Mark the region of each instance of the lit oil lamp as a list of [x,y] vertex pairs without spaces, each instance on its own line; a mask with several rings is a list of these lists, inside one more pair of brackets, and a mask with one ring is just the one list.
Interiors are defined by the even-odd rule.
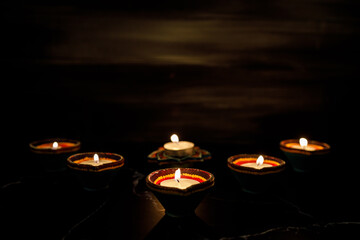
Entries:
[[80,141],[74,140],[65,139],[61,139],[57,138],[58,139],[49,139],[38,141],[31,142],[29,145],[32,152],[36,154],[36,159],[34,160],[38,160],[44,169],[48,172],[58,172],[66,170],[66,160],[69,155],[77,152],[80,148]]
[[294,171],[299,172],[310,172],[320,168],[326,164],[326,156],[330,151],[330,147],[327,143],[311,140],[309,141],[305,138],[300,138],[299,140],[293,139],[284,140],[280,142],[280,149],[283,151],[287,158]]
[[251,193],[261,193],[266,192],[274,188],[275,184],[281,179],[281,174],[285,169],[285,162],[281,159],[270,156],[265,155],[247,154],[238,154],[240,155],[235,155],[228,158],[227,163],[228,167],[231,171],[242,187],[243,191]]
[[109,187],[109,185],[119,170],[123,167],[124,163],[124,159],[121,155],[113,153],[98,153],[88,152],[86,153],[81,153],[70,156],[67,160],[67,165],[78,177],[82,185],[85,190],[93,191],[105,189]]
[[188,188],[193,185],[197,184],[205,180],[201,178],[192,177],[194,178],[188,178],[185,174],[181,179],[181,171],[179,167],[175,172],[174,177],[174,178],[167,179],[165,178],[160,180],[160,186],[171,187],[179,188],[180,189],[184,189]]
[[154,194],[166,210],[166,215],[173,217],[181,217],[194,215],[194,211],[203,198],[214,185],[215,181],[214,177],[211,173],[199,169],[189,168],[167,168],[152,172],[147,176],[146,181],[147,186]]

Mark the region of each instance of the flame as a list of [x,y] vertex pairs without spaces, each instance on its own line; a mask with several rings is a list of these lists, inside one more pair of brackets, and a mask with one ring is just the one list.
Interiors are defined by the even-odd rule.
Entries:
[[94,158],[93,156],[94,160],[94,162],[97,163],[99,163],[99,158],[98,154],[94,154]]
[[178,169],[175,171],[175,176],[174,178],[178,183],[181,177],[181,173],[180,169]]
[[54,150],[58,148],[59,144],[58,146],[58,142],[55,141],[52,146],[52,150],[53,148]]
[[302,148],[305,148],[308,144],[308,140],[305,138],[300,138],[299,143]]
[[174,142],[178,143],[179,141],[179,139],[177,135],[175,134],[173,134],[170,139],[171,139],[172,142]]
[[256,165],[259,166],[261,166],[262,165],[264,161],[264,158],[261,154],[256,161]]

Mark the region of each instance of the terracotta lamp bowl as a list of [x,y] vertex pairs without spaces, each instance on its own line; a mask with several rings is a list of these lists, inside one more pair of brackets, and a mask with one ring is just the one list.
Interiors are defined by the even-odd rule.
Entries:
[[297,139],[287,139],[289,140],[284,140],[280,142],[280,148],[285,155],[294,171],[303,173],[306,172],[312,172],[317,170],[321,168],[321,166],[326,166],[327,156],[330,151],[330,146],[325,143],[312,140],[308,141],[310,145],[316,146],[316,149],[312,151],[309,151],[302,149],[293,148],[292,145],[296,144],[300,141]]
[[109,185],[114,178],[118,172],[124,165],[124,159],[121,155],[113,153],[105,153],[100,152],[95,153],[98,154],[100,159],[106,159],[108,162],[98,166],[87,165],[82,163],[86,160],[93,158],[95,152],[88,152],[86,153],[81,153],[70,156],[67,160],[67,165],[70,170],[78,177],[79,181],[84,189],[90,191],[94,191],[101,190],[109,188]]
[[[54,138],[52,139],[47,139],[38,141],[34,141],[29,144],[30,149],[33,154],[34,152],[34,160],[39,162],[39,165],[47,172],[60,172],[66,170],[66,160],[68,156],[77,152],[80,148],[80,141],[67,139]],[[54,148],[52,147],[54,142],[58,142],[58,147]]]
[[250,193],[263,193],[268,192],[274,189],[280,183],[283,171],[285,170],[286,163],[281,159],[271,156],[263,155],[265,164],[270,164],[273,166],[260,169],[255,169],[239,165],[239,161],[250,159],[256,159],[260,156],[257,154],[238,154],[240,155],[235,155],[228,158],[227,163],[228,167],[242,187],[242,191]]
[[181,217],[193,215],[195,214],[195,210],[205,196],[214,185],[215,181],[213,174],[199,169],[189,168],[181,168],[181,177],[180,182],[184,179],[191,179],[198,182],[197,183],[186,188],[182,189],[175,187],[164,186],[160,183],[165,180],[175,181],[174,177],[177,168],[167,168],[165,169],[158,170],[149,174],[146,179],[146,185],[154,194],[165,209],[168,216],[175,217]]

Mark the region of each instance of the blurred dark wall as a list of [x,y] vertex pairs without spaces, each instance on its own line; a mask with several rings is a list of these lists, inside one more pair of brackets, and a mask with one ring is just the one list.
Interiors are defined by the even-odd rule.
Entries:
[[339,146],[344,143],[345,133],[351,132],[354,119],[347,117],[351,112],[355,82],[358,78],[357,67],[359,28],[358,1],[323,0],[293,1],[212,1],[140,1],[31,1],[1,2],[1,60],[4,86],[3,114],[9,134],[8,138],[25,148],[28,141],[51,137],[68,137],[99,145],[99,149],[106,149],[106,143],[164,143],[174,131],[182,138],[204,144],[211,143],[253,144],[276,147],[281,139],[305,136]]

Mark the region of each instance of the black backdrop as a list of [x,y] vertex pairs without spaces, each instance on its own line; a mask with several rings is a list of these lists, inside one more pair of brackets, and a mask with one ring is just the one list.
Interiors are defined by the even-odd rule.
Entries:
[[359,31],[356,1],[227,1],[200,1],[193,1],[71,1],[23,1],[17,2],[7,1],[1,2],[1,56],[4,135],[8,143],[4,149],[4,154],[26,152],[29,141],[52,137],[65,137],[78,139],[99,150],[107,150],[108,143],[118,146],[128,143],[153,143],[160,144],[168,140],[171,133],[178,133],[181,138],[204,144],[240,144],[256,145],[258,149],[277,148],[280,140],[302,136],[327,142],[332,145],[334,150],[343,154],[348,147],[347,137],[352,135],[355,128],[357,66]]

